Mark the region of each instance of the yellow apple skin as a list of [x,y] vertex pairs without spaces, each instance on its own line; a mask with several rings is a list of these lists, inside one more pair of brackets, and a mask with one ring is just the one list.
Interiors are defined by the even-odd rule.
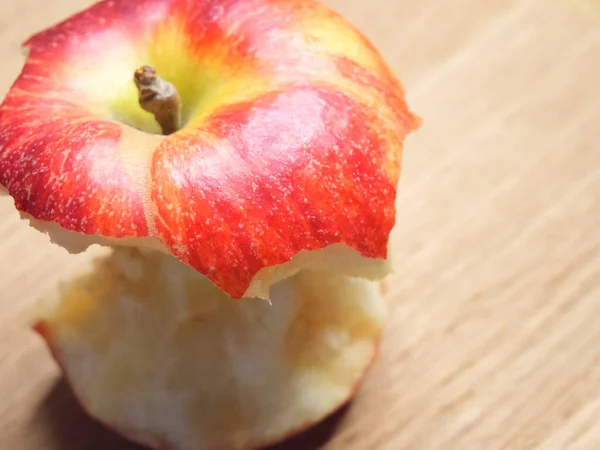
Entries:
[[[367,261],[387,259],[389,234],[396,220],[395,200],[405,137],[419,125],[419,119],[408,110],[400,83],[368,40],[335,12],[313,0],[106,0],[30,38],[25,44],[29,58],[0,108],[0,183],[14,199],[17,209],[51,235],[63,231],[121,243],[162,249],[198,271],[233,298],[243,297],[260,271],[289,262],[298,255],[339,245],[347,247]],[[161,76],[175,85],[182,99],[183,129],[163,137],[153,117],[139,107],[132,77],[137,66],[152,64]]]

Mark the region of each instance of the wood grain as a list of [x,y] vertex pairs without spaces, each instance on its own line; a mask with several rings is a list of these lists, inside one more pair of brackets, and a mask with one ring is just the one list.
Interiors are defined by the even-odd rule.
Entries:
[[[393,312],[380,359],[349,409],[307,436],[278,448],[310,450],[322,445],[326,450],[479,449],[600,449],[600,89],[600,17],[596,1],[542,0],[420,0],[331,0],[331,4],[366,32],[404,81],[413,107],[425,120],[422,130],[409,140],[398,202],[399,215],[394,240],[396,274],[390,281],[389,299]],[[90,255],[70,256],[20,221],[9,198],[2,197],[0,207],[0,449],[38,450],[135,449],[85,418],[58,377],[57,370],[41,341],[26,327],[35,304],[89,261]],[[6,92],[22,66],[19,43],[32,33],[90,4],[72,0],[3,0],[0,4],[0,95]]]

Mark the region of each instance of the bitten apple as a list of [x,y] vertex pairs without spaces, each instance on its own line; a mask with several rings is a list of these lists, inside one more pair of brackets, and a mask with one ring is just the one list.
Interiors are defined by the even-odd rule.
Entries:
[[169,450],[244,449],[275,442],[324,418],[350,397],[374,356],[385,313],[377,281],[389,273],[389,236],[396,219],[395,204],[404,140],[420,123],[407,107],[401,85],[376,50],[363,35],[333,11],[313,0],[106,0],[28,39],[26,64],[0,107],[0,191],[12,196],[19,213],[58,244],[75,253],[95,243],[116,247],[113,254],[86,277],[74,281],[37,325],[86,411],[134,441]]

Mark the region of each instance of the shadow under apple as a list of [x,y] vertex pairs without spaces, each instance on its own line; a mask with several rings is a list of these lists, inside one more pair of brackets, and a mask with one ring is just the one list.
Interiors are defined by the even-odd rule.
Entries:
[[[92,419],[82,410],[65,381],[61,379],[56,383],[42,402],[34,418],[34,426],[46,428],[46,436],[52,436],[56,448],[63,450],[145,450],[145,447],[130,443],[105,427]],[[348,404],[331,416],[308,430],[281,443],[261,450],[317,450],[322,448],[336,432],[349,408]]]

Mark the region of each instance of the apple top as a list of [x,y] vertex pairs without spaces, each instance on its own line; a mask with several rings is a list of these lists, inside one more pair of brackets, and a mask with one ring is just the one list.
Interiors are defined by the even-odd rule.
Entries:
[[[272,281],[305,267],[343,270],[356,275],[380,276],[371,264],[387,259],[389,234],[396,220],[395,200],[405,136],[417,128],[420,120],[408,110],[400,83],[365,37],[333,11],[314,0],[105,0],[30,38],[25,44],[29,54],[22,71],[0,107],[0,185],[13,197],[17,210],[66,248],[76,241],[84,246],[97,242],[148,247],[170,253],[208,278],[230,296],[264,295]],[[136,68],[149,64],[177,89],[181,102],[180,129],[164,137],[153,115],[141,108],[132,76]]]

